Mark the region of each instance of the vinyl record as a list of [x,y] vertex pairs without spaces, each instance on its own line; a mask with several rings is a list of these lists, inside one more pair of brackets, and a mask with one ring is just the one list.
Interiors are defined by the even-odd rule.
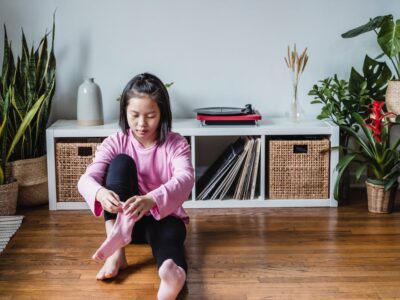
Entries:
[[206,107],[204,108],[198,108],[193,110],[195,113],[203,115],[242,115],[246,114],[243,108],[231,107]]

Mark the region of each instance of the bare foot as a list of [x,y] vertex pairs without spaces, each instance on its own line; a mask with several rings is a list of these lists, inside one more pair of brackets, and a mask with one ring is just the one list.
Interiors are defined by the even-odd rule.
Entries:
[[186,278],[186,274],[184,270],[180,267],[176,265],[172,259],[167,259],[169,260],[164,261],[159,270],[159,275],[161,280],[160,287],[158,293],[158,300],[175,300],[177,296],[182,288],[185,282]]
[[108,279],[116,277],[119,271],[124,269],[128,266],[125,255],[123,249],[118,249],[112,256],[108,257],[102,268],[100,270],[96,276],[97,280],[101,280]]

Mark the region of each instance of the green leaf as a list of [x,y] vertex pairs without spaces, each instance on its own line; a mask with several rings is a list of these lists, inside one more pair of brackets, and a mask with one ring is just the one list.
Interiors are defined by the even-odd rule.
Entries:
[[174,83],[175,82],[171,82],[170,83],[166,83],[163,85],[167,88],[170,88]]
[[379,54],[379,55],[375,57],[375,60],[382,58],[385,54],[386,53],[383,53]]
[[368,165],[365,163],[363,164],[359,167],[358,167],[356,171],[355,176],[357,180],[357,182],[360,178],[362,174],[364,174],[365,171]]
[[371,98],[375,100],[381,101],[385,100],[386,89],[389,81],[392,77],[392,73],[390,69],[385,62],[379,62],[373,59],[366,55],[364,60],[363,69],[364,77],[366,81],[366,89],[368,89],[368,93]]
[[351,162],[356,156],[358,154],[350,154],[345,156],[341,159],[336,167],[337,171],[338,169],[338,174],[336,180],[334,188],[334,197],[337,201],[338,199],[339,189],[339,185],[341,181],[343,173]]
[[394,176],[391,178],[389,180],[385,185],[385,191],[391,190],[390,189],[393,187],[398,185],[398,175],[400,174],[397,174],[397,176]]
[[352,67],[351,70],[349,82],[349,93],[356,96],[360,95],[360,91],[362,90],[362,84],[363,84],[365,80],[363,76],[356,71],[354,67]]
[[340,159],[336,167],[336,170],[339,171],[344,168],[346,168],[351,161],[355,158],[357,154],[355,153],[350,154],[346,155]]
[[8,160],[12,153],[16,145],[23,136],[26,130],[45,99],[46,99],[45,95],[42,95],[35,103],[32,108],[26,115],[21,124],[13,141],[7,154],[6,160]]
[[381,29],[378,34],[378,43],[382,49],[385,54],[389,57],[393,57],[400,53],[400,20],[397,20],[395,24],[392,18],[386,18],[381,25]]
[[37,83],[36,90],[37,88],[38,93],[43,93],[45,90],[45,83],[46,75],[45,71],[46,65],[48,58],[47,39],[47,35],[44,36],[39,45],[37,62],[36,63]]
[[372,152],[373,153],[373,157],[375,157],[376,153],[376,144],[375,139],[372,134],[370,129],[366,126],[365,126],[366,124],[363,118],[357,113],[353,113],[352,115],[353,117],[360,126],[368,140],[370,147],[368,147]]
[[341,35],[344,38],[350,38],[355,37],[359,35],[376,29],[380,27],[384,20],[393,18],[392,15],[388,15],[384,16],[380,16],[376,17],[365,24],[355,28],[346,32]]
[[385,185],[386,181],[385,183],[385,180],[372,178],[368,178],[367,181],[373,184],[378,185]]
[[0,185],[3,185],[5,181],[3,170],[1,166],[0,167]]
[[311,104],[322,104],[322,101],[318,100],[315,100],[311,101]]
[[353,137],[353,138],[359,146],[363,147],[362,148],[369,157],[374,157],[374,153],[361,137],[359,136],[357,132],[356,132],[351,128],[346,126],[342,126],[341,129],[345,131],[351,136]]

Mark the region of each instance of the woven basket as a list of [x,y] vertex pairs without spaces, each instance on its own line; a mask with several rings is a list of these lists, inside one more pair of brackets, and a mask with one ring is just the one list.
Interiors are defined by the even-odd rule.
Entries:
[[92,162],[97,146],[101,144],[100,140],[99,142],[56,142],[56,163],[57,185],[57,202],[82,202],[84,201],[83,197],[79,194],[77,187],[78,182],[81,176],[85,172],[88,165]]
[[2,216],[7,215],[11,215],[15,214],[16,210],[18,194],[18,183],[19,182],[15,181],[14,182],[6,184],[0,185],[0,215]]
[[269,145],[268,182],[269,198],[274,199],[323,199],[329,197],[329,154],[330,144],[329,139],[325,139],[315,140],[270,140]]
[[[399,116],[400,112],[400,81],[396,81],[390,80],[386,92],[385,100],[386,106],[389,112],[392,112]],[[396,117],[390,117],[390,119],[393,123]]]
[[11,177],[17,179],[19,187],[18,198],[18,206],[29,206],[42,205],[48,203],[48,188],[47,159],[47,155],[42,156],[37,158],[19,160],[9,163],[7,167],[9,172],[11,173]]
[[367,192],[368,202],[368,208],[369,212],[376,213],[390,213],[393,211],[397,189],[397,186],[386,192],[383,185],[377,185],[366,181]]

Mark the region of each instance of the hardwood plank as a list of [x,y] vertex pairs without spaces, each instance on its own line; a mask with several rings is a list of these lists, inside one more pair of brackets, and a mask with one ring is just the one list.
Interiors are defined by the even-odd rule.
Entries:
[[[394,213],[387,215],[375,215],[367,212],[365,197],[356,192],[351,205],[337,208],[267,208],[237,209],[188,209],[191,220],[185,245],[189,266],[187,285],[179,299],[230,299],[234,300],[279,299],[400,299],[400,206]],[[46,206],[18,211],[26,217],[21,227],[0,257],[0,299],[155,299],[159,283],[156,266],[149,247],[145,245],[129,245],[126,250],[129,267],[120,273],[117,279],[104,282],[95,280],[96,274],[101,265],[91,260],[91,256],[105,238],[103,220],[95,218],[87,211],[48,211]]]

